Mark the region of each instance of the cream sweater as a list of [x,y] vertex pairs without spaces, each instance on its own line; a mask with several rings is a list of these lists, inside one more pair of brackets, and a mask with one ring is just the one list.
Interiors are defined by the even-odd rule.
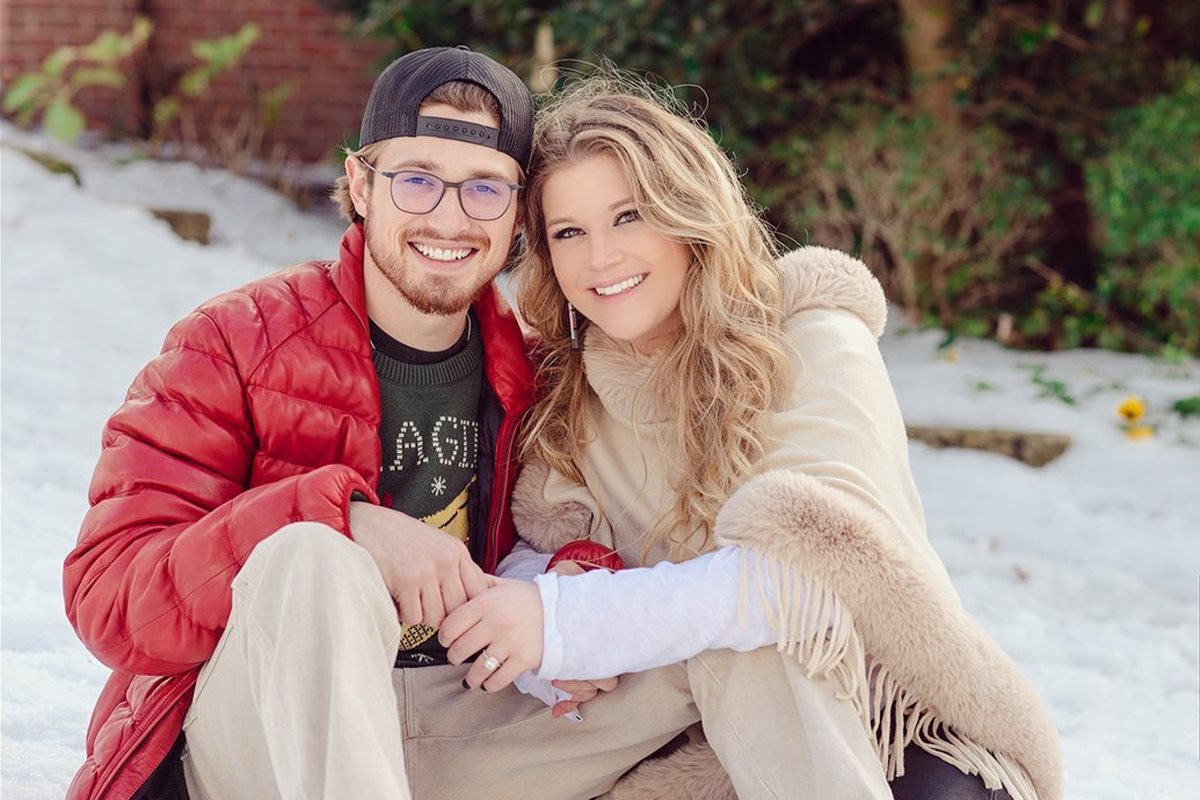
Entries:
[[[839,681],[873,740],[888,778],[903,773],[903,748],[912,742],[1022,800],[1058,800],[1062,793],[1061,756],[1056,733],[1038,698],[1018,668],[964,610],[944,568],[928,542],[919,498],[909,470],[904,426],[875,339],[882,333],[886,308],[877,282],[860,262],[836,251],[807,247],[785,256],[778,265],[786,287],[786,338],[792,354],[793,386],[789,397],[760,426],[765,451],[750,479],[730,496],[714,525],[718,545],[745,547],[779,565],[769,606],[778,608],[778,648],[798,657],[811,674]],[[643,535],[674,502],[667,471],[654,446],[656,421],[673,412],[667,408],[636,419],[634,396],[655,374],[656,363],[591,327],[585,339],[583,357],[593,397],[593,436],[581,465],[584,486],[536,464],[527,465],[514,495],[514,517],[522,536],[546,553],[581,535],[617,549],[629,565],[642,564]],[[651,565],[667,556],[660,547],[645,559]],[[831,615],[805,613],[819,607]]]

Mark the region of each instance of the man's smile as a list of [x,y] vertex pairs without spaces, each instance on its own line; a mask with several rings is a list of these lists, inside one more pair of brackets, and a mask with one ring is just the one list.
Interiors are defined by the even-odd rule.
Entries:
[[435,261],[444,262],[455,262],[463,260],[470,256],[478,248],[468,247],[444,248],[417,242],[410,242],[411,247],[425,257]]

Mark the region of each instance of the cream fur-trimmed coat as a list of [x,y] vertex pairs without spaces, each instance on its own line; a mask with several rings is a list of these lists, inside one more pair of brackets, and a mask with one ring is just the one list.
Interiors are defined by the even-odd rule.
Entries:
[[[1021,800],[1059,800],[1062,795],[1061,752],[1055,728],[1024,675],[963,608],[945,570],[928,541],[920,502],[908,467],[906,432],[876,342],[885,327],[886,306],[879,284],[862,263],[839,251],[807,246],[780,258],[793,372],[792,395],[760,424],[764,453],[751,477],[727,499],[713,529],[718,544],[751,547],[782,565],[781,591],[780,649],[798,658],[811,676],[836,680],[855,706],[889,779],[903,774],[903,750],[910,742]],[[629,565],[643,563],[641,536],[673,502],[673,493],[653,450],[655,422],[634,399],[638,390],[654,373],[655,362],[591,327],[584,341],[585,370],[594,392],[593,438],[582,465],[583,487],[540,464],[528,464],[516,487],[513,510],[519,533],[538,549],[549,553],[572,539],[587,538],[618,549]],[[729,786],[709,748],[692,744],[661,762],[646,762],[613,789],[613,797],[667,797],[666,782],[677,793],[684,774],[698,786]],[[836,609],[832,630],[801,612],[822,605]],[[666,557],[662,550],[650,552],[646,564]]]

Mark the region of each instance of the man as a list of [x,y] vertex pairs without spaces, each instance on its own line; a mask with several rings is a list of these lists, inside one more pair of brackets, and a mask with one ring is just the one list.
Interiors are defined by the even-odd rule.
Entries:
[[88,648],[113,670],[87,731],[87,760],[70,787],[69,797],[409,797],[399,721],[396,705],[392,668],[446,664],[435,629],[446,614],[479,592],[515,539],[508,502],[518,469],[515,447],[519,419],[531,401],[532,376],[518,326],[491,281],[508,259],[518,220],[517,196],[530,156],[533,108],[528,90],[509,69],[464,48],[437,48],[410,53],[386,68],[374,86],[362,120],[360,151],[349,154],[338,200],[353,219],[336,262],[300,264],[207,302],[171,329],[160,355],[143,369],[107,426],[77,547],[66,560],[64,580],[68,616]]

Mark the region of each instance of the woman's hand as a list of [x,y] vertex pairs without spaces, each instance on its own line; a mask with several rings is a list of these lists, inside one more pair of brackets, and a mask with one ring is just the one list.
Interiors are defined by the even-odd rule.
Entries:
[[609,692],[617,688],[619,678],[614,677],[607,679],[591,681],[587,680],[552,680],[552,686],[571,694],[571,698],[557,703],[553,706],[552,715],[556,719],[579,708],[581,704],[595,698],[601,692]]
[[[507,686],[524,670],[536,671],[541,665],[543,641],[542,606],[539,590],[533,582],[502,579],[493,579],[494,585],[461,606],[444,619],[439,630],[439,640],[447,649],[447,659],[454,664],[461,664],[474,654],[480,653],[464,680],[464,688],[481,688],[487,691],[497,691]],[[488,669],[489,658],[499,663],[492,669]]]

